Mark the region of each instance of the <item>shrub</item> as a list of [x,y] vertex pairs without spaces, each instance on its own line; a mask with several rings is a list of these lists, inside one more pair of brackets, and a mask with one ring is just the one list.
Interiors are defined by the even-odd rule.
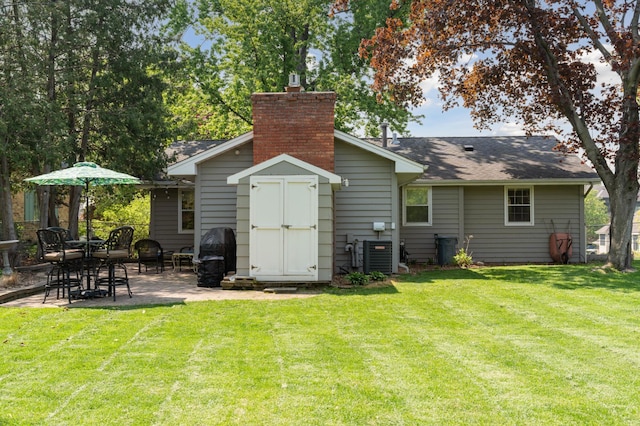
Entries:
[[453,260],[458,267],[465,268],[471,265],[473,262],[472,256],[468,249],[470,242],[474,235],[469,235],[465,237],[465,247],[459,249],[456,255],[454,255]]
[[369,274],[370,279],[374,281],[384,281],[387,277],[385,274],[379,271],[374,271]]
[[370,279],[369,275],[365,274],[361,272],[350,272],[352,273],[347,274],[345,278],[352,284],[355,285],[364,285],[368,283]]
[[465,248],[460,248],[457,253],[457,254],[453,256],[453,259],[456,265],[462,268],[465,268],[469,266],[473,263],[472,256],[466,252]]

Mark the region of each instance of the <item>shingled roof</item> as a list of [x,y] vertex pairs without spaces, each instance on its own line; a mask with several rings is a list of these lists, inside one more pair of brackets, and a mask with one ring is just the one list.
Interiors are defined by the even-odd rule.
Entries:
[[[598,175],[576,155],[566,154],[554,149],[558,142],[555,138],[540,136],[498,136],[494,137],[417,137],[396,139],[397,143],[391,141],[385,149],[428,167],[421,180],[436,181],[453,181],[500,182],[516,180],[553,180],[557,181],[574,180],[599,181]],[[227,142],[223,140],[176,142],[167,149],[167,155],[174,156],[174,164]],[[365,139],[370,143],[381,147],[381,141],[377,139]]]
[[175,141],[165,150],[170,159],[169,164],[173,164],[187,159],[195,155],[217,146],[223,143],[227,142],[227,140],[194,140],[190,141]]
[[[566,155],[554,149],[558,142],[555,138],[538,136],[527,137],[523,136],[501,137],[435,137],[403,138],[397,139],[397,143],[390,143],[386,149],[428,166],[422,179],[447,181],[451,180],[478,181],[544,180],[599,180],[597,174],[576,155]],[[380,146],[380,140],[368,140]]]

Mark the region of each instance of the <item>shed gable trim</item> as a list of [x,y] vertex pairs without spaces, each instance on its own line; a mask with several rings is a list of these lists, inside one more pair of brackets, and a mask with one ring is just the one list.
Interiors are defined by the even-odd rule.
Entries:
[[239,184],[240,180],[246,177],[250,176],[275,165],[279,163],[286,162],[290,164],[307,170],[311,173],[327,179],[332,186],[340,186],[342,181],[341,177],[335,174],[286,154],[281,154],[254,166],[232,175],[227,178],[227,183],[230,184],[235,185]]

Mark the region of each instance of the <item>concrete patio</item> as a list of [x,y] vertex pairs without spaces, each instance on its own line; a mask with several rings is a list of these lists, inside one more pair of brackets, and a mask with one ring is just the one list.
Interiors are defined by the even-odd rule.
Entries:
[[155,273],[150,270],[139,274],[136,267],[128,267],[130,286],[134,296],[129,299],[125,287],[118,287],[116,291],[116,301],[111,297],[72,300],[70,305],[66,297],[57,299],[54,289],[43,304],[45,276],[43,272],[25,274],[20,272],[20,277],[24,282],[22,286],[11,288],[0,288],[0,307],[67,308],[98,307],[117,307],[164,304],[178,304],[190,302],[212,300],[273,300],[310,297],[319,294],[321,290],[312,290],[300,289],[293,293],[282,293],[269,291],[247,290],[224,290],[220,287],[207,288],[197,286],[197,275],[190,271],[175,271],[170,268],[162,273]]

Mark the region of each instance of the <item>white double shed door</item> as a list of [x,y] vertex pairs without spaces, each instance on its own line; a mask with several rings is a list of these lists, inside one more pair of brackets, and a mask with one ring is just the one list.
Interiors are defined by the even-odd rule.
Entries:
[[250,276],[266,281],[318,280],[318,176],[263,176],[255,175],[250,177]]

